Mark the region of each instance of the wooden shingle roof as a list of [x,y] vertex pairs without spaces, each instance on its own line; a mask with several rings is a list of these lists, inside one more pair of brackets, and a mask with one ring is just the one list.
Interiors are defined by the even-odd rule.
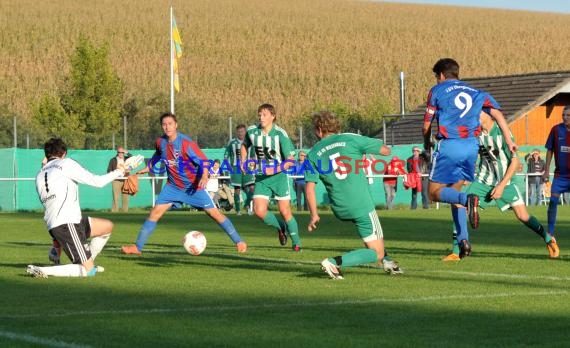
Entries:
[[484,90],[492,95],[501,105],[503,114],[509,123],[529,112],[536,107],[545,104],[563,90],[570,91],[565,88],[570,86],[570,71],[564,71],[560,72],[550,72],[519,75],[511,75],[495,77],[475,78],[464,79],[465,82],[478,89]]
[[[559,72],[551,72],[476,78],[467,78],[462,80],[472,86],[490,93],[501,105],[503,113],[509,124],[538,106],[547,104],[558,94],[563,92],[570,93],[570,71],[561,71]],[[421,105],[413,112],[386,126],[386,142],[391,145],[410,144],[418,144],[423,142],[421,131],[425,105]]]

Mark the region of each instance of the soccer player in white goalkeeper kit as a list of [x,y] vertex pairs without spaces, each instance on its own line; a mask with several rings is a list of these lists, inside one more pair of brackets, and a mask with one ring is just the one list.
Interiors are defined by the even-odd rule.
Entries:
[[[104,247],[111,235],[113,224],[110,220],[99,218],[83,217],[80,209],[78,191],[78,183],[96,187],[101,187],[124,175],[124,171],[119,169],[101,176],[93,174],[72,159],[66,158],[67,150],[66,144],[60,138],[53,138],[44,144],[45,157],[49,160],[41,169],[36,178],[36,189],[45,210],[44,219],[51,236],[57,240],[73,264],[42,267],[28,264],[27,273],[34,277],[45,278],[49,276],[68,277],[77,277],[94,276],[97,272],[101,272],[103,268],[94,265],[94,260]],[[87,238],[91,238],[90,244],[86,244]]]

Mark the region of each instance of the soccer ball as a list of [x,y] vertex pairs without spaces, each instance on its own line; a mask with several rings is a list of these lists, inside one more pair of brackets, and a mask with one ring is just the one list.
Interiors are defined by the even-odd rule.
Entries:
[[182,242],[184,247],[187,252],[195,256],[201,255],[206,248],[207,242],[205,235],[201,232],[197,231],[190,231],[183,237]]

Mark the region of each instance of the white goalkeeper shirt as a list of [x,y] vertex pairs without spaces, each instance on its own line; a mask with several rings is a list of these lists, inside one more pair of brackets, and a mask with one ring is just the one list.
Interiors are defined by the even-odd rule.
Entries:
[[36,188],[39,198],[43,205],[45,210],[44,219],[49,230],[61,225],[69,223],[79,223],[82,217],[79,201],[78,183],[96,187],[102,187],[119,177],[124,173],[120,170],[116,170],[103,175],[95,175],[84,168],[74,160],[69,158],[62,159],[52,159],[41,169],[36,178]]

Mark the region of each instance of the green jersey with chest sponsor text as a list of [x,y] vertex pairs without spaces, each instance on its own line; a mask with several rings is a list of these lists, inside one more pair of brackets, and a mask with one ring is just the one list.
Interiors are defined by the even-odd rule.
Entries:
[[[328,136],[315,144],[307,156],[310,166],[304,165],[305,181],[316,182],[320,179],[324,183],[331,202],[332,209],[336,216],[342,219],[351,219],[363,216],[376,208],[370,193],[365,171],[362,167],[364,154],[378,154],[383,144],[381,140],[350,133],[343,133]],[[375,170],[381,170],[381,168],[375,166]]]
[[266,135],[259,126],[255,125],[248,128],[244,142],[249,154],[252,159],[256,160],[257,170],[261,169],[259,165],[261,162],[265,162],[271,165],[278,165],[289,157],[295,155],[295,150],[293,145],[285,130],[275,124]]
[[[509,149],[504,136],[496,123],[494,123],[493,126],[489,132],[483,131],[479,137],[479,164],[476,173],[476,180],[481,183],[488,185],[495,186],[503,179],[508,168],[512,160],[513,156]],[[514,143],[514,138],[511,134],[511,138]]]

